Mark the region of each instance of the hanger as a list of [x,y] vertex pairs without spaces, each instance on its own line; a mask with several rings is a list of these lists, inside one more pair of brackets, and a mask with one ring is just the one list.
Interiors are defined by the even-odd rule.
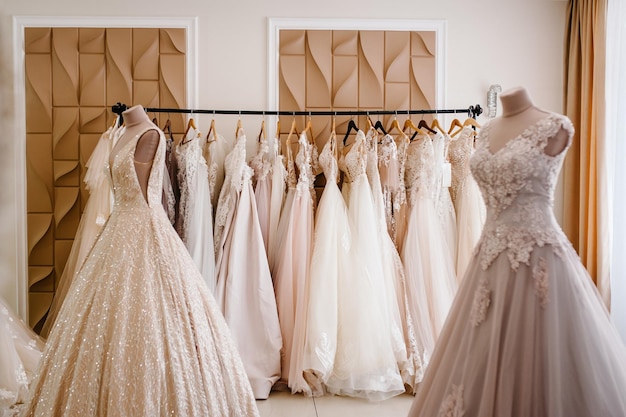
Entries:
[[356,132],[360,131],[359,130],[358,126],[356,124],[353,119],[350,119],[346,133],[343,140],[344,147],[346,144],[346,142],[349,136],[353,129]]
[[265,119],[262,120],[261,129],[258,136],[258,142],[265,142],[267,139],[266,131],[265,126]]
[[399,138],[403,139],[408,141],[410,139],[408,137],[402,128],[401,128],[397,119],[397,114],[396,114],[393,119],[389,128],[387,131],[387,135],[392,133],[394,129],[399,133]]
[[381,131],[382,133],[386,135],[387,133],[381,121],[379,120],[377,120],[374,125],[374,129]]
[[409,128],[414,131],[414,133],[409,140],[413,140],[417,134],[426,135],[426,132],[419,127],[416,127],[410,118],[406,118],[402,131],[404,132]]
[[[455,127],[458,127],[462,129],[463,126],[459,120],[460,119],[455,118],[452,122],[448,131],[448,134],[451,134]],[[455,132],[455,134],[457,133],[459,132]]]
[[188,121],[187,127],[182,139],[181,144],[185,144],[190,142],[193,138],[187,140],[187,136],[189,132],[189,131],[192,127],[195,130],[197,130],[193,117],[190,117]]
[[307,124],[305,128],[301,133],[305,133],[308,132],[307,138],[308,137],[309,138],[309,142],[312,143],[313,143],[314,139],[313,140],[312,121],[310,113],[309,112],[309,117],[307,121]]
[[[217,134],[215,126],[215,119],[212,119],[210,125],[206,138],[206,142],[209,143],[217,140],[218,137]],[[211,133],[213,133],[213,135],[211,138]]]
[[240,116],[237,121],[235,136],[236,140],[239,136],[239,133],[242,128],[242,122]]
[[437,133],[436,131],[432,129],[424,119],[421,119],[419,123],[418,124],[418,129],[425,129],[431,133],[433,134]]
[[471,126],[478,129],[481,127],[476,120],[472,117],[469,117],[464,121],[463,126]]
[[167,119],[165,124],[162,130],[165,133],[163,134],[168,134],[170,141],[171,139],[174,143],[174,139],[173,134],[171,128],[171,121],[168,114],[168,119]]
[[299,134],[297,130],[297,125],[295,115],[294,116],[285,144],[287,148],[288,152],[291,152],[290,148],[292,137],[295,133],[296,139],[296,143],[298,138]]
[[434,118],[432,123],[431,124],[430,128],[433,130],[434,130],[438,129],[440,132],[444,132],[444,130],[439,123],[438,119],[436,118]]
[[367,125],[368,125],[367,129],[368,131],[373,129],[373,123],[369,115],[369,112],[367,115]]

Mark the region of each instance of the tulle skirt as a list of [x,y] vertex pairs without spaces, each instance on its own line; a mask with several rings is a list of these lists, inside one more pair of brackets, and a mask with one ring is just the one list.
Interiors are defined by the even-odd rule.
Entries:
[[487,270],[483,270],[477,257],[471,261],[411,410],[410,417],[427,416],[535,417],[593,417],[626,415],[626,351],[592,282],[573,249],[568,246],[563,254],[557,255],[550,246],[535,247],[530,257],[530,266],[523,264],[516,270],[512,270],[506,253],[501,253]]

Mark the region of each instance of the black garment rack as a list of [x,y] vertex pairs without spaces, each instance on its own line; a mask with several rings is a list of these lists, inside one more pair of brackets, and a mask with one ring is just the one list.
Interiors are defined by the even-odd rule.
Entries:
[[[144,108],[146,112],[163,113],[211,114],[232,115],[250,115],[273,116],[361,116],[384,115],[397,115],[432,114],[466,114],[470,117],[475,118],[484,112],[481,106],[478,104],[461,109],[419,109],[397,110],[354,110],[350,111],[344,110],[330,110],[294,111],[238,110],[189,109],[173,108],[154,108],[150,107]],[[118,103],[112,107],[112,111],[119,115],[128,108],[124,104]]]

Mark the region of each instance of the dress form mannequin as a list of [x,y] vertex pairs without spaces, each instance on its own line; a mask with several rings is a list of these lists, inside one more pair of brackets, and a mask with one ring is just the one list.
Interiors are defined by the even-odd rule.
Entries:
[[[542,119],[548,116],[550,113],[537,107],[532,100],[527,90],[523,86],[505,91],[499,96],[502,104],[502,115],[492,120],[489,129],[489,149],[493,154],[505,146],[507,142],[523,133],[525,129]],[[548,140],[548,144],[545,149],[545,153],[553,156],[559,154],[566,146],[568,137],[567,132],[562,128],[556,135]]]
[[122,113],[124,120],[125,130],[111,153],[112,157],[139,133],[143,131],[147,128],[152,128],[144,133],[139,139],[136,146],[134,158],[136,174],[144,196],[147,202],[147,188],[149,175],[151,168],[153,159],[155,155],[159,141],[158,127],[152,122],[141,105],[136,105],[131,107]]

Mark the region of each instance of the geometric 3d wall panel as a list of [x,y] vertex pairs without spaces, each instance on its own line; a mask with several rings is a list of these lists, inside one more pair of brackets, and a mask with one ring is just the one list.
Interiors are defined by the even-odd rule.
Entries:
[[[369,31],[347,30],[281,30],[279,42],[279,109],[284,111],[331,110],[363,110],[434,109],[436,93],[436,31]],[[320,148],[330,135],[330,118],[314,117],[313,122],[315,139]],[[281,116],[281,133],[286,134],[291,126],[292,116]],[[336,128],[338,133],[345,129],[350,117],[338,117],[336,119]],[[298,126],[304,126],[306,116],[296,118]],[[357,123],[360,127],[365,125],[365,117],[360,117]],[[380,117],[387,124],[392,116]]]
[[[37,28],[25,28],[26,157],[27,165],[27,221],[29,276],[29,318],[31,327],[38,330],[47,312],[69,253],[88,194],[83,183],[85,165],[101,134],[115,120],[110,107],[118,102],[155,107],[186,107],[186,30],[182,28]],[[171,115],[173,130],[182,133],[184,129],[182,115]],[[156,116],[162,127],[168,115]]]

